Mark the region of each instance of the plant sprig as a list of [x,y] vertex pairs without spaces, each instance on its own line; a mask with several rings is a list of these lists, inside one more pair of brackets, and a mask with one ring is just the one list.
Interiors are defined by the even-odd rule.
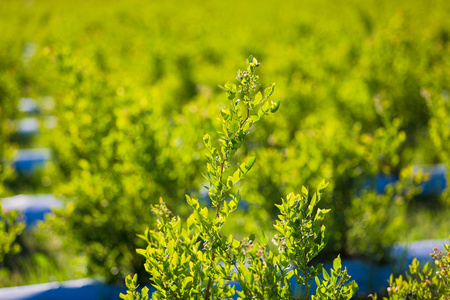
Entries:
[[[197,199],[186,196],[187,203],[194,210],[185,222],[173,215],[161,198],[158,205],[151,206],[157,220],[157,230],[148,230],[140,237],[148,242],[147,248],[136,250],[146,258],[145,268],[151,276],[155,290],[151,299],[229,299],[237,293],[240,299],[311,299],[350,299],[357,289],[356,283],[346,283],[350,277],[341,267],[340,257],[336,259],[329,274],[323,269],[324,281],[317,278],[322,268],[321,264],[315,268],[310,265],[311,260],[325,247],[327,236],[323,221],[328,211],[317,206],[327,185],[323,180],[316,194],[310,198],[307,189],[303,187],[301,195],[289,194],[278,207],[281,213],[275,227],[279,234],[274,237],[273,242],[279,246],[279,253],[270,251],[268,237],[263,234],[261,242],[256,241],[254,233],[242,241],[235,240],[232,235],[225,237],[219,233],[230,213],[237,209],[240,201],[240,193],[232,194],[231,189],[245,177],[255,162],[255,156],[234,167],[231,158],[242,145],[252,126],[265,116],[278,110],[279,102],[268,100],[275,90],[273,83],[261,93],[258,89],[258,77],[254,70],[260,65],[255,58],[250,57],[247,62],[248,66],[246,71],[238,71],[238,85],[228,82],[221,88],[226,91],[229,107],[220,111],[222,125],[217,148],[213,144],[208,133],[203,138],[207,151],[207,170],[204,176],[209,184],[208,193],[216,210],[215,217],[210,219],[208,207],[202,207]],[[292,295],[292,289],[290,280],[294,275],[298,283],[306,287],[306,295]],[[120,295],[124,299],[131,299],[140,297],[130,276],[126,281],[130,289],[128,295]],[[310,286],[314,277],[318,285],[316,296],[310,297]],[[232,281],[238,282],[243,291],[237,291]],[[226,169],[231,175],[225,178]]]
[[[213,147],[210,136],[207,133],[203,138],[204,143],[208,151],[206,155],[207,161],[207,172],[204,176],[209,183],[209,187],[208,194],[212,201],[212,205],[217,208],[212,233],[208,236],[217,236],[225,221],[229,214],[238,207],[240,200],[239,194],[235,195],[230,195],[231,199],[230,203],[224,202],[225,197],[236,183],[242,180],[252,167],[255,161],[255,157],[250,158],[246,163],[238,164],[232,176],[228,176],[225,182],[223,177],[225,170],[231,167],[230,159],[235,152],[242,146],[246,136],[249,134],[249,129],[264,116],[277,111],[279,105],[279,101],[268,101],[268,98],[273,94],[275,83],[271,84],[264,92],[264,97],[260,92],[256,92],[259,85],[259,77],[256,73],[256,69],[260,64],[255,57],[250,56],[247,62],[247,70],[243,71],[239,70],[236,78],[240,84],[237,85],[231,82],[227,82],[224,87],[220,86],[226,92],[229,105],[228,109],[221,109],[220,113],[222,124],[222,130],[219,134],[219,149]],[[210,289],[212,277],[209,277],[204,300],[210,299]],[[214,241],[210,241],[211,245],[211,268],[215,258]],[[256,115],[251,113],[258,105],[261,105]]]
[[[280,104],[280,101],[268,101],[269,97],[274,93],[274,83],[264,90],[264,97],[260,91],[256,92],[259,85],[259,77],[256,73],[256,68],[260,65],[256,58],[251,56],[247,61],[248,66],[246,71],[239,70],[236,78],[239,82],[239,86],[229,81],[223,86],[219,86],[226,92],[229,105],[227,109],[221,109],[220,113],[222,124],[222,130],[219,134],[219,149],[212,145],[210,134],[206,134],[203,138],[204,143],[208,151],[206,154],[207,161],[207,172],[204,176],[207,180],[209,184],[209,192],[208,194],[212,201],[213,206],[217,208],[216,218],[218,217],[221,205],[228,191],[238,182],[244,178],[255,162],[255,157],[251,158],[246,162],[237,166],[236,170],[233,175],[228,177],[225,182],[223,177],[225,170],[231,167],[230,159],[235,152],[241,147],[253,124],[259,121],[264,116],[276,112]],[[250,113],[260,105],[259,109],[255,115]]]

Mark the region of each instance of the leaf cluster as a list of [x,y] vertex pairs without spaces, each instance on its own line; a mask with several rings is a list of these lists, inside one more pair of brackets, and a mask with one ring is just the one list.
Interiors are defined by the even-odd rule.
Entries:
[[[100,12],[94,8],[102,2],[94,0],[82,3],[35,1],[31,10],[18,2],[1,2],[0,16],[2,31],[0,46],[0,96],[2,115],[9,114],[18,97],[51,96],[55,99],[56,130],[41,135],[51,141],[41,141],[52,149],[55,168],[49,171],[52,192],[75,207],[72,214],[58,214],[61,237],[70,238],[69,246],[87,255],[91,274],[118,281],[142,263],[130,251],[143,245],[133,235],[153,223],[153,216],[145,213],[148,203],[156,203],[160,196],[183,217],[189,213],[189,206],[181,200],[185,193],[204,202],[198,190],[203,180],[199,171],[204,162],[200,132],[210,132],[214,141],[217,135],[210,129],[222,127],[214,112],[229,99],[218,100],[220,89],[214,86],[226,72],[230,73],[243,50],[275,62],[263,71],[277,80],[277,94],[283,99],[282,117],[266,118],[235,155],[235,161],[243,162],[258,147],[258,163],[254,165],[252,181],[239,185],[240,195],[249,205],[247,211],[234,211],[238,222],[229,222],[222,230],[247,235],[261,227],[272,231],[271,222],[278,212],[274,204],[291,191],[301,191],[302,185],[317,186],[324,177],[330,184],[321,206],[332,209],[326,219],[332,246],[323,250],[329,258],[339,253],[382,261],[385,248],[400,239],[411,239],[406,209],[411,202],[396,193],[377,194],[374,190],[378,174],[387,174],[395,179],[412,164],[446,163],[448,169],[448,133],[449,39],[448,6],[445,0],[407,2],[391,1],[367,1],[343,5],[326,0],[317,15],[317,3],[312,1],[256,2],[233,1],[227,6],[215,1],[207,5],[197,0],[181,2],[155,2],[132,0],[129,5],[114,3]],[[21,58],[28,42],[35,45],[35,54]],[[1,129],[7,131],[12,124],[8,120]],[[241,74],[248,84],[253,79],[247,74]],[[369,180],[368,192],[359,193]],[[227,169],[224,180],[235,174]],[[245,116],[242,96],[239,106]],[[10,141],[2,141],[7,148],[11,149]],[[419,238],[430,238],[428,232]],[[433,238],[440,234],[433,229]],[[116,276],[110,271],[120,269]],[[231,84],[230,96],[235,93]]]
[[[409,273],[405,276],[401,275],[398,277],[391,276],[389,280],[388,294],[388,298],[382,298],[386,299],[398,300],[403,299],[416,299],[420,300],[431,299],[447,300],[450,294],[450,245],[445,243],[443,251],[436,248],[433,249],[433,253],[430,254],[434,261],[434,267],[430,267],[430,263],[426,263],[422,268],[419,262],[415,257],[409,268]],[[376,295],[371,298],[377,299]]]
[[20,250],[20,245],[16,242],[17,237],[21,234],[25,227],[24,222],[20,222],[19,213],[16,211],[4,212],[0,202],[0,264],[4,259],[6,255],[17,254]]
[[[12,141],[13,132],[12,119],[18,116],[17,106],[19,94],[19,79],[23,74],[23,68],[14,68],[18,63],[19,58],[13,54],[13,50],[9,48],[11,42],[8,36],[2,36],[0,39],[0,197],[4,197],[10,193],[6,183],[14,178],[14,172],[12,167],[12,163],[16,148],[16,146]],[[26,225],[20,219],[20,213],[16,211],[4,211],[0,201],[0,263],[2,263],[6,255],[16,254],[20,251],[20,247],[17,242],[17,238],[22,232]]]
[[[136,250],[146,258],[145,267],[156,290],[151,299],[228,299],[237,293],[239,299],[303,299],[312,299],[309,289],[314,278],[318,285],[314,299],[350,299],[358,288],[354,282],[347,283],[350,277],[341,267],[340,258],[336,259],[330,274],[323,270],[324,279],[320,280],[318,276],[322,271],[322,265],[310,266],[311,261],[325,246],[327,237],[324,219],[329,210],[317,207],[326,186],[325,180],[320,184],[317,192],[310,198],[304,186],[300,195],[290,194],[277,206],[280,211],[279,218],[274,227],[278,232],[273,241],[279,248],[278,253],[270,251],[268,237],[263,234],[261,242],[256,241],[254,233],[240,242],[231,235],[223,236],[220,232],[230,213],[238,207],[241,196],[230,193],[230,189],[246,175],[255,162],[254,157],[234,168],[229,159],[242,145],[252,125],[265,115],[278,109],[279,103],[266,100],[273,94],[273,85],[266,89],[263,97],[260,92],[256,92],[258,80],[255,70],[259,63],[250,55],[246,72],[239,71],[237,78],[239,85],[228,83],[224,86],[229,102],[229,108],[221,111],[222,130],[219,141],[220,145],[219,150],[214,147],[209,135],[205,135],[203,140],[207,150],[207,172],[204,176],[209,182],[208,192],[216,209],[215,216],[211,219],[208,208],[201,205],[197,199],[186,196],[187,203],[194,210],[185,222],[171,212],[161,198],[158,205],[152,206],[152,210],[157,219],[157,230],[147,230],[140,237],[148,243],[146,249]],[[299,285],[306,286],[306,295],[293,296],[290,280],[293,276]],[[129,282],[132,278],[127,276],[128,295],[121,294],[122,299],[134,299],[135,285]],[[223,175],[226,169],[234,169],[226,181]],[[238,283],[242,290],[237,290],[234,283]],[[244,110],[239,106],[242,100]],[[256,115],[251,113],[257,109]],[[225,196],[231,196],[228,201]]]

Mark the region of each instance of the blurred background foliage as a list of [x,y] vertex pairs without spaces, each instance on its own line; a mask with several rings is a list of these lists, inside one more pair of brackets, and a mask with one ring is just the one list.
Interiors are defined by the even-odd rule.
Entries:
[[[135,236],[153,223],[149,207],[162,196],[174,212],[185,216],[189,211],[184,199],[185,194],[208,201],[202,188],[205,163],[202,136],[207,132],[212,135],[221,128],[217,117],[218,109],[225,105],[226,97],[217,85],[233,79],[245,59],[251,53],[263,64],[259,68],[262,86],[277,82],[275,97],[282,100],[279,114],[259,124],[236,159],[255,153],[257,160],[250,175],[238,188],[247,205],[235,214],[225,231],[246,235],[270,230],[280,198],[304,186],[315,187],[324,177],[330,184],[321,205],[332,209],[329,227],[332,236],[325,255],[363,257],[378,261],[386,260],[385,250],[395,242],[416,239],[448,237],[450,222],[445,216],[449,211],[449,193],[417,200],[418,184],[427,177],[413,171],[412,165],[443,163],[450,168],[450,22],[450,7],[446,0],[414,1],[236,1],[100,1],[12,0],[0,2],[0,143],[2,195],[24,192],[50,192],[67,203],[36,230],[21,237],[23,246],[31,240],[34,246],[28,245],[26,260],[11,258],[12,264],[22,271],[25,265],[49,268],[53,264],[61,270],[59,278],[86,276],[100,277],[110,282],[121,282],[126,274],[142,273],[143,260],[134,251],[143,245]],[[52,160],[40,174],[45,180],[14,175],[9,166],[18,142],[14,138],[12,121],[21,115],[16,109],[20,97],[42,98],[49,96],[55,100],[54,115],[59,123],[52,129],[43,128],[40,137],[27,146],[45,146],[52,150]],[[376,191],[376,179],[382,175],[399,179],[382,193]],[[45,263],[36,248],[56,259]],[[76,261],[77,271],[69,270],[68,260]],[[40,275],[14,283],[29,283]]]

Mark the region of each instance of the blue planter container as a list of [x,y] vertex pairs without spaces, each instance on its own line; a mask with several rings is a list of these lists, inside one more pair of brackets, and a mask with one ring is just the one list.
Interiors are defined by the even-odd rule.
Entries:
[[[81,300],[120,300],[119,293],[126,293],[126,287],[110,286],[98,281],[90,279],[81,279],[77,280],[64,282],[55,282],[35,285],[4,288],[0,289],[0,300]],[[149,287],[151,292],[155,291],[153,287]]]
[[36,114],[40,112],[39,108],[36,101],[32,98],[26,97],[24,98],[20,98],[18,104],[18,108],[20,112],[28,114]]
[[40,126],[38,118],[28,117],[27,118],[23,118],[15,121],[15,125],[17,132],[18,135],[22,137],[28,137],[39,134]]
[[445,243],[449,244],[449,240],[443,239],[441,240],[426,240],[416,241],[408,243],[400,243],[395,245],[392,250],[391,255],[394,261],[393,268],[397,271],[408,270],[408,267],[412,262],[414,258],[418,259],[421,265],[423,265],[427,262],[433,261],[432,257],[429,255],[433,252],[433,248],[437,248],[443,250]]
[[51,151],[47,148],[38,148],[36,149],[23,149],[19,150],[15,159],[13,165],[17,172],[22,173],[31,174],[37,169],[44,166],[46,162],[50,160],[51,156]]
[[[413,166],[413,174],[421,173],[424,174],[428,174],[429,180],[422,182],[419,186],[421,190],[420,196],[431,196],[440,195],[446,189],[448,185],[447,178],[447,167],[443,164],[438,164],[436,165],[419,165]],[[398,176],[394,175],[379,174],[374,178],[370,179],[365,182],[362,187],[363,190],[368,188],[373,189],[379,194],[384,194],[388,185],[394,184],[399,180]]]
[[40,195],[19,195],[7,198],[1,200],[3,209],[7,211],[16,210],[20,211],[28,228],[34,226],[37,221],[44,220],[46,214],[51,213],[52,208],[58,208],[63,206],[63,203],[52,195],[46,194]]
[[426,196],[435,195],[440,195],[448,186],[447,177],[447,169],[445,164],[439,164],[435,165],[418,165],[413,167],[413,172],[416,173],[420,172],[424,174],[429,174],[429,180],[424,182],[420,184],[421,190],[422,190],[421,195],[428,195]]

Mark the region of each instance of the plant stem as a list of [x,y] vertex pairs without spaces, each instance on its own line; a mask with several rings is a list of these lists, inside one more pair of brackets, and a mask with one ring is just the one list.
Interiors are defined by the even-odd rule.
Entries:
[[[229,150],[227,150],[221,163],[221,169],[220,173],[219,182],[223,182],[222,181],[224,170],[224,165],[228,157]],[[250,112],[250,110],[247,106],[247,115],[245,119],[239,124],[239,129],[241,129],[245,123],[249,118]],[[215,217],[216,218],[218,217],[222,201],[222,199],[221,199],[218,204]],[[236,137],[238,133],[237,131],[231,139],[232,140],[234,140]],[[221,190],[221,197],[223,194],[223,190]]]
[[[228,158],[229,150],[227,150],[221,163],[221,167],[219,181],[221,184],[222,182],[224,170],[224,165],[226,161]],[[210,275],[207,284],[205,296],[204,300],[209,300],[210,298],[210,288],[212,279]],[[219,202],[217,206],[215,217],[217,219],[219,215],[221,204],[223,200],[222,198],[223,196],[223,190],[221,190],[220,194],[220,198]],[[245,119],[239,124],[239,129],[241,129],[245,123],[249,120],[250,110],[247,106],[247,115]],[[211,244],[211,249],[212,253],[211,257],[210,268],[211,269],[215,258],[215,254],[212,242]],[[234,140],[237,136],[238,132],[237,131],[231,139],[232,140]]]
[[[208,283],[206,289],[205,298],[203,299],[208,300],[210,299],[209,293],[210,294],[211,277],[211,275],[208,280]],[[213,251],[212,256],[212,258],[210,266],[210,268],[212,268],[212,264],[214,260],[215,256]]]
[[310,298],[309,291],[308,277],[307,273],[307,269],[306,254],[304,254],[304,259],[305,267],[303,271],[304,271],[305,280],[306,294],[307,299],[309,299]]
[[[243,290],[245,289],[253,298],[254,296],[251,291],[247,288],[245,280],[244,279],[241,283],[239,280],[239,284],[240,283]],[[236,262],[234,265],[238,273],[239,277],[239,279],[242,275],[242,274],[237,266]]]
[[306,297],[306,299],[310,299],[309,288],[308,280],[307,267],[307,260],[306,249],[303,237],[303,234],[301,234],[301,240],[303,251],[303,260],[304,268],[303,270],[305,278]]

